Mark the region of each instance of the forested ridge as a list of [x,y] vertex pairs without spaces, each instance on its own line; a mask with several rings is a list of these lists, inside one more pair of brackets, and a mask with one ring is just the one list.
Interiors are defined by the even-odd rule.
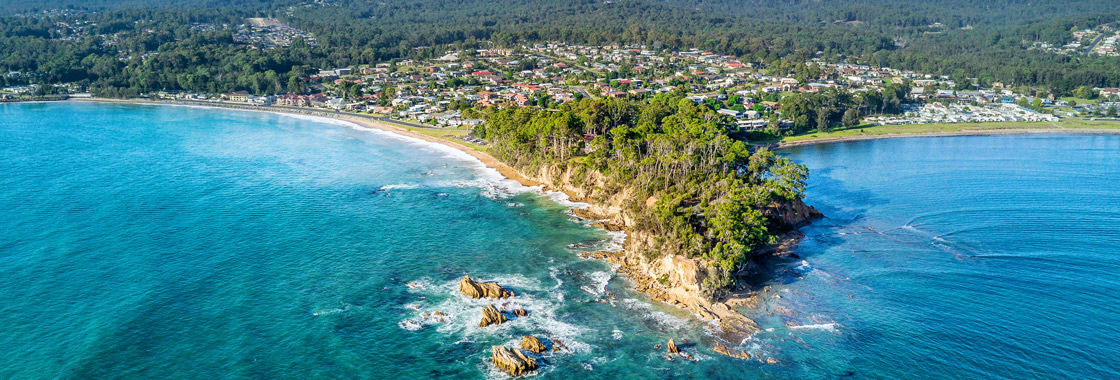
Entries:
[[801,201],[808,170],[766,149],[752,150],[747,144],[731,137],[720,116],[710,109],[679,96],[663,94],[646,101],[608,99],[571,102],[552,112],[524,108],[486,109],[487,123],[474,129],[474,134],[491,142],[490,153],[526,173],[540,172],[542,167],[550,167],[552,172],[572,170],[572,180],[578,183],[603,174],[612,188],[600,189],[599,194],[628,194],[623,208],[636,224],[630,228],[658,237],[657,248],[643,252],[647,260],[678,254],[701,262],[708,274],[702,287],[709,294],[725,289],[733,283],[736,274],[755,260],[759,248],[776,242],[776,235],[790,228],[774,212],[773,208]]
[[[8,70],[43,73],[40,82],[85,81],[131,92],[159,90],[283,90],[290,78],[312,69],[364,64],[407,58],[431,58],[449,49],[515,45],[526,42],[553,41],[596,44],[637,43],[673,49],[696,48],[740,56],[743,60],[765,64],[783,58],[800,62],[820,52],[825,59],[917,70],[921,72],[1044,87],[1061,95],[1080,87],[1120,86],[1120,58],[1060,55],[1024,48],[1024,41],[1064,43],[1071,29],[1120,21],[1114,2],[1101,0],[1057,1],[1053,0],[976,2],[957,0],[923,1],[853,0],[800,1],[724,0],[577,0],[573,1],[513,0],[500,2],[416,0],[390,2],[285,0],[234,2],[224,0],[140,2],[46,0],[41,2],[13,1],[0,6],[0,48],[9,53],[0,62]],[[316,35],[319,44],[262,52],[233,44],[222,32],[189,30],[189,22],[240,25],[243,17],[271,16]],[[84,20],[98,24],[93,33],[78,35],[59,33],[57,23]],[[46,15],[38,10],[68,8],[68,14]]]

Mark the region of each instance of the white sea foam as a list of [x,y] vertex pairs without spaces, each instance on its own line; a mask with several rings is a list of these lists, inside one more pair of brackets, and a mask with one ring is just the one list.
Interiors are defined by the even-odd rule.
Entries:
[[808,262],[804,260],[803,259],[795,269],[803,273],[812,269]]
[[422,278],[417,280],[406,283],[406,285],[411,291],[416,290],[421,290],[429,288],[433,286],[430,279],[426,278]]
[[[819,269],[812,267],[807,261],[803,260],[794,269],[798,274],[806,276],[810,275],[821,276],[827,278],[833,277],[829,274]],[[786,292],[790,292],[790,289],[784,288],[779,291]]]
[[[439,311],[447,314],[448,318],[438,323],[437,331],[445,334],[459,336],[460,340],[475,336],[496,336],[505,339],[515,339],[519,342],[523,331],[535,331],[543,338],[553,338],[561,340],[572,352],[590,352],[591,346],[579,339],[588,333],[587,328],[571,324],[559,319],[555,312],[563,301],[554,299],[551,294],[564,293],[557,289],[548,289],[537,280],[518,275],[496,276],[479,275],[483,280],[496,282],[516,292],[514,297],[502,299],[473,299],[461,294],[458,290],[458,280],[427,288],[415,288],[416,292],[443,298],[438,304],[423,308],[423,312],[432,313]],[[491,304],[504,311],[523,309],[530,311],[529,317],[512,317],[509,321],[495,326],[479,327],[478,322],[481,317],[481,310]],[[426,325],[425,321],[414,317],[407,320]],[[402,322],[402,327],[412,327],[412,323]]]
[[[444,144],[429,141],[380,129],[363,126],[355,122],[322,116],[280,113],[289,117],[334,125],[344,126],[357,130],[368,132],[379,136],[404,142],[428,152],[440,154],[444,157],[458,161],[476,172],[476,179],[464,181],[456,181],[452,186],[467,187],[475,187],[483,189],[482,196],[492,199],[502,199],[530,192],[539,194],[564,207],[571,208],[586,208],[590,205],[586,203],[571,201],[567,194],[559,191],[545,191],[539,186],[525,186],[516,181],[507,178],[495,169],[487,166],[479,159],[464,151]],[[623,249],[626,236],[623,231],[609,232],[610,238],[604,250],[611,251],[619,251]],[[262,112],[269,112],[269,110],[258,110]]]
[[[411,317],[398,322],[398,326],[409,331],[417,331],[426,326],[447,323],[455,320],[452,315],[444,313],[437,308],[431,308],[427,309],[419,304],[413,303],[404,305],[404,308],[409,310],[414,311],[414,315]],[[425,289],[423,288],[413,288],[416,289]]]
[[[493,199],[497,199],[532,191],[534,188],[524,186],[516,181],[506,178],[496,170],[485,165],[482,161],[468,153],[456,148],[444,144],[433,142],[380,129],[363,126],[355,122],[312,115],[284,114],[291,117],[335,125],[345,126],[353,129],[370,133],[382,137],[406,143],[424,152],[434,154],[460,162],[466,167],[476,172],[476,178],[468,181],[458,181],[458,185],[483,188],[483,195]],[[539,186],[535,190],[539,192]]]
[[558,275],[559,271],[556,267],[552,267],[551,269],[550,267],[550,277],[558,283],[553,287],[549,290],[554,290],[558,289],[562,286],[564,282],[560,279]]
[[609,238],[604,250],[606,251],[615,252],[623,250],[625,243],[627,237],[625,231],[607,231]]
[[687,320],[655,309],[653,305],[636,299],[627,298],[620,301],[621,307],[629,312],[638,316],[651,327],[665,331],[677,331],[687,326]]
[[803,325],[789,326],[789,330],[821,330],[836,333],[838,333],[837,324],[835,323],[823,323],[819,324],[813,324]]
[[332,309],[321,311],[311,313],[314,316],[322,316],[334,314],[341,313],[348,311],[354,306],[352,305],[346,305],[346,306],[339,308]]
[[417,331],[423,328],[423,324],[417,321],[412,319],[404,320],[398,322],[398,326],[404,330],[413,331]]
[[606,287],[609,283],[610,279],[612,278],[612,274],[609,272],[594,272],[589,276],[593,284],[596,295],[602,295],[606,292]]
[[385,191],[391,190],[406,189],[416,189],[421,186],[417,184],[391,184],[389,185],[384,185],[379,189]]
[[554,202],[570,209],[583,209],[591,206],[588,203],[571,201],[569,196],[566,193],[558,191],[540,191],[540,193]]

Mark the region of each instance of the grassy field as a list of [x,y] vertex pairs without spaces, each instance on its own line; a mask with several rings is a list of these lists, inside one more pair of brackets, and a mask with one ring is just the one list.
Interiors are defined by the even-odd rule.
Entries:
[[1103,99],[1088,99],[1072,97],[1061,97],[1060,100],[1064,100],[1068,102],[1071,101],[1076,102],[1077,105],[1089,105],[1098,103],[1103,101]]
[[1097,119],[1092,121],[1077,119],[1075,120],[1063,120],[1062,124],[1064,128],[1079,129],[1120,129],[1120,119],[1106,120]]
[[470,130],[465,128],[432,129],[424,129],[412,127],[403,127],[409,130],[426,135],[439,138],[451,140],[461,143],[467,143],[456,138],[466,136]]
[[974,131],[1023,130],[1097,129],[1111,129],[1120,130],[1120,121],[1107,121],[1101,120],[1093,121],[1074,119],[1067,119],[1059,122],[1013,122],[979,123],[927,124],[858,127],[830,131],[823,133],[817,132],[785,137],[777,142],[784,143],[792,143],[826,139],[851,138],[866,136],[908,134],[923,134],[956,133]]

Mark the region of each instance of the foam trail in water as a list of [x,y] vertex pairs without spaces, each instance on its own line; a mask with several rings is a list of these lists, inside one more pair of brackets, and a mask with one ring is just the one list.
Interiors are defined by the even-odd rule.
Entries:
[[823,323],[821,324],[797,325],[787,327],[791,330],[821,330],[836,333],[838,333],[837,324],[835,323]]
[[391,190],[406,189],[416,189],[420,187],[419,185],[415,184],[392,184],[390,185],[384,185],[379,189],[385,191]]
[[450,146],[376,128],[363,126],[355,122],[323,116],[287,113],[265,109],[256,110],[238,109],[231,109],[220,107],[197,105],[167,104],[167,106],[173,106],[212,109],[221,109],[227,111],[260,112],[319,123],[347,127],[352,129],[371,133],[381,137],[406,143],[430,153],[436,153],[464,164],[477,173],[478,178],[468,182],[472,187],[481,187],[488,192],[485,194],[494,198],[534,191],[534,189],[522,185],[516,181],[506,178],[495,169],[486,166],[482,161],[466,152]]

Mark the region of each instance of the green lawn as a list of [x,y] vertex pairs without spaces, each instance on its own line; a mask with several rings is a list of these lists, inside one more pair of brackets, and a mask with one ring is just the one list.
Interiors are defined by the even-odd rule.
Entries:
[[1114,120],[1097,120],[1093,121],[1077,119],[1071,119],[1062,121],[1062,127],[1074,129],[1120,129],[1120,121]]
[[987,123],[925,124],[883,126],[855,127],[822,133],[818,132],[785,137],[779,141],[785,143],[860,136],[867,136],[901,134],[929,134],[971,131],[996,130],[1006,129],[1010,130],[1043,129],[1057,130],[1064,129],[1115,129],[1120,130],[1120,121],[1092,121],[1073,119],[1069,119],[1058,122],[1009,122]]
[[1064,100],[1068,102],[1071,101],[1076,102],[1077,105],[1088,105],[1097,103],[1102,101],[1102,99],[1087,99],[1072,97],[1061,97],[1060,100]]
[[461,139],[458,139],[469,134],[470,130],[466,128],[429,129],[425,129],[407,126],[402,126],[394,124],[410,131],[442,139],[453,141],[460,144],[469,145],[474,145]]

